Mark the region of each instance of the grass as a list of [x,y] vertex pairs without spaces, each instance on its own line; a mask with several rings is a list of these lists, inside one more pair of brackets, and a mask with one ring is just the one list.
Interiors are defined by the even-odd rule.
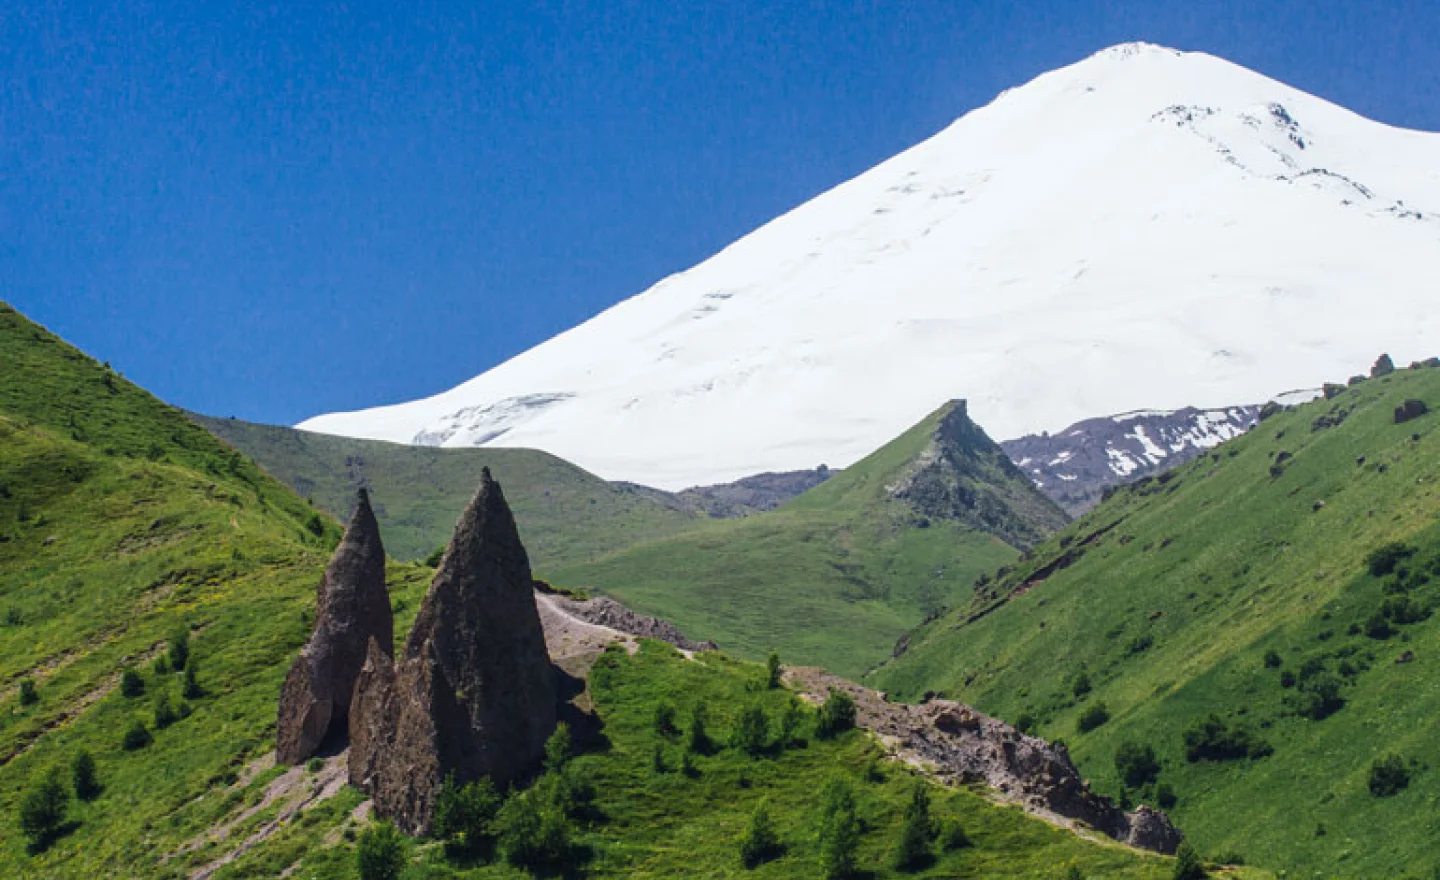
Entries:
[[[873,684],[908,699],[934,689],[1015,722],[1028,714],[1045,737],[1066,739],[1081,770],[1103,790],[1119,793],[1113,755],[1126,740],[1153,746],[1180,800],[1172,815],[1202,851],[1212,856],[1234,852],[1252,864],[1329,877],[1428,877],[1440,864],[1440,806],[1431,795],[1440,731],[1432,722],[1440,708],[1440,617],[1399,625],[1382,639],[1366,635],[1366,622],[1398,588],[1395,577],[1370,575],[1366,556],[1386,543],[1402,542],[1417,552],[1402,564],[1415,574],[1407,586],[1409,600],[1425,610],[1440,607],[1440,437],[1436,415],[1396,425],[1392,411],[1408,397],[1440,406],[1440,369],[1399,372],[1270,418],[1249,434],[1172,473],[1123,490],[995,581],[977,589],[971,602],[913,632],[908,650],[872,675]],[[1184,758],[1183,732],[1211,712],[1268,742],[1274,754],[1257,760],[1191,763]],[[1366,785],[1371,762],[1387,752],[1415,762],[1411,786],[1392,797],[1374,797]],[[1306,715],[1297,693],[1327,678],[1336,681],[1343,706],[1319,721]],[[1076,729],[1082,712],[1103,701],[1111,719],[1085,734]],[[1082,671],[1094,689],[1077,697],[1075,681]],[[1266,665],[1271,650],[1282,662]]]
[[490,467],[516,513],[537,574],[595,558],[632,544],[663,537],[694,527],[704,517],[677,500],[667,504],[662,493],[646,492],[610,483],[547,453],[521,449],[440,449],[332,436],[229,419],[192,416],[196,421],[235,448],[254,458],[270,473],[341,520],[349,517],[360,480],[369,486],[388,553],[398,559],[422,559],[449,540],[455,522],[479,484],[481,468]]
[[1063,515],[1034,491],[1022,475],[998,463],[1004,454],[982,435],[957,443],[940,436],[954,405],[939,410],[884,448],[776,510],[737,520],[713,521],[676,536],[633,546],[590,563],[560,568],[551,575],[558,584],[603,590],[640,611],[670,619],[692,636],[715,639],[726,651],[758,660],[777,647],[799,663],[823,666],[843,675],[857,676],[890,655],[897,639],[909,628],[967,594],[977,575],[1014,560],[1020,551],[973,522],[923,513],[911,500],[895,497],[894,488],[911,478],[943,473],[945,478],[997,497],[996,506],[1031,528],[1045,533],[1063,523]]

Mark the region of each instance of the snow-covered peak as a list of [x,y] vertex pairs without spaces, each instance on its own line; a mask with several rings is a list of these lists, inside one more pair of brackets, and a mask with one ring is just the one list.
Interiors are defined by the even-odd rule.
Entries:
[[968,397],[975,420],[999,438],[1052,430],[1098,413],[1263,400],[1280,391],[1347,376],[1383,349],[1402,359],[1427,357],[1440,345],[1440,312],[1431,307],[1428,284],[1440,271],[1440,135],[1392,129],[1213,56],[1127,43],[1037,78],[957,120],[938,135],[781,216],[701,263],[455,389],[422,401],[309,420],[304,429],[406,442],[539,447],[608,476],[671,488],[725,482],[752,473],[847,465],[887,441],[947,399]]

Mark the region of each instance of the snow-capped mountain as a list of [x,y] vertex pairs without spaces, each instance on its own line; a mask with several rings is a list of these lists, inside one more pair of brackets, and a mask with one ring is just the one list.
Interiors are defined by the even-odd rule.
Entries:
[[1084,420],[1054,434],[1029,435],[1000,444],[1016,465],[1026,473],[1040,490],[1074,516],[1098,504],[1106,488],[1130,482],[1183,464],[1225,441],[1245,433],[1258,423],[1261,406],[1235,406],[1221,409],[1202,410],[1191,407],[1175,411],[1140,411]]
[[669,488],[725,482],[749,474],[851,464],[950,398],[968,398],[973,417],[997,438],[1053,430],[1098,413],[1263,401],[1281,389],[1314,386],[1387,349],[1400,359],[1428,356],[1440,345],[1434,278],[1440,277],[1440,135],[1390,128],[1213,56],[1135,44],[1115,47],[1004,93],[928,140],[774,220],[714,256],[462,385],[426,400],[310,419],[299,427],[316,431],[421,444],[530,446],[553,452],[605,476]]

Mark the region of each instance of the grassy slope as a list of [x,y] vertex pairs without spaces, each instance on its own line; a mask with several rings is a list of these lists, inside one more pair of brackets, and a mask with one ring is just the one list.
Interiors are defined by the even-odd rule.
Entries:
[[555,571],[555,581],[570,586],[598,587],[639,610],[671,619],[694,636],[715,639],[724,649],[757,658],[775,647],[802,663],[822,666],[855,677],[887,656],[904,630],[967,591],[978,574],[1015,559],[1017,551],[997,538],[953,521],[931,520],[926,528],[917,527],[919,518],[909,503],[891,498],[886,488],[907,473],[926,449],[947,408],[937,412],[882,449],[778,509],[744,519],[711,522],[691,532],[624,550],[593,563]]
[[[285,669],[306,636],[314,588],[339,526],[323,519],[314,534],[310,507],[282,486],[169,408],[7,309],[0,312],[0,514],[0,610],[0,682],[0,877],[182,877],[213,859],[275,812],[261,810],[226,843],[181,851],[255,802],[278,769],[237,784],[237,773],[271,748],[276,698]],[[759,873],[769,876],[812,876],[814,844],[805,829],[820,782],[834,772],[856,773],[873,747],[860,733],[754,762],[729,751],[700,760],[700,778],[650,777],[650,719],[657,699],[709,701],[720,736],[760,671],[717,655],[695,663],[658,644],[636,657],[612,656],[602,662],[593,691],[612,747],[579,759],[601,789],[600,806],[608,818],[582,833],[597,854],[591,870],[601,876],[741,875],[732,840],[756,798],[768,794],[792,855]],[[938,794],[941,814],[959,817],[978,845],[947,857],[936,872],[1048,877],[1072,860],[1093,876],[1162,878],[1169,863],[1108,845],[1092,844],[964,792]],[[220,871],[222,878],[271,877],[304,857],[298,877],[353,877],[354,852],[338,831],[361,796],[349,789],[285,824],[275,836]],[[70,805],[70,832],[40,854],[28,854],[15,823],[17,799],[31,780],[51,767],[64,767],[80,748],[94,753],[104,790],[96,801]],[[154,672],[147,660],[179,625],[189,626],[205,696],[189,700],[193,712],[134,753],[120,749],[120,734],[134,718],[151,719],[151,695],[162,690],[179,700],[179,675]],[[892,770],[887,781],[866,783],[861,806],[870,826],[862,852],[867,863],[879,865],[892,842],[907,782]],[[416,564],[396,564],[389,573],[401,633],[410,625],[431,572]],[[147,695],[128,699],[113,688],[121,667],[141,660]],[[27,674],[38,680],[40,703],[19,708],[14,683]],[[417,864],[411,876],[452,876],[444,864]],[[491,865],[469,872],[474,876],[506,876],[508,870]],[[432,845],[417,857],[435,863],[440,856]],[[785,696],[777,692],[763,696],[773,710]]]
[[[1403,541],[1420,550],[1411,567],[1440,567],[1440,415],[1396,425],[1391,412],[1406,397],[1440,408],[1440,370],[1404,371],[1283,414],[1161,481],[1150,481],[1120,493],[1040,549],[999,585],[986,587],[973,603],[915,632],[909,651],[873,675],[874,683],[907,698],[938,689],[1014,721],[1027,712],[1038,718],[1040,734],[1067,739],[1082,771],[1112,792],[1118,788],[1112,754],[1124,739],[1153,744],[1181,800],[1173,815],[1206,852],[1239,852],[1252,863],[1344,876],[1417,876],[1440,865],[1440,808],[1432,794],[1436,769],[1422,768],[1408,790],[1392,798],[1375,798],[1367,791],[1367,768],[1376,756],[1390,751],[1429,765],[1440,755],[1440,616],[1405,627],[1388,640],[1352,633],[1384,600],[1384,585],[1366,572],[1365,555],[1386,542]],[[1253,762],[1187,764],[1180,734],[1194,719],[1211,711],[1248,726],[1275,747],[1274,756]],[[1281,670],[1299,671],[1311,659],[1344,682],[1345,708],[1322,721],[1310,720],[1289,711]],[[1074,563],[1023,590],[1036,571],[1111,524]],[[1103,700],[1114,719],[1089,734],[1076,733],[1076,718],[1085,705]],[[1434,575],[1412,597],[1428,607],[1440,607],[1440,576]],[[1072,677],[1084,668],[1095,690],[1081,701],[1073,697]],[[1339,427],[1312,429],[1318,417],[1344,411],[1349,415]],[[1283,668],[1265,668],[1267,650],[1279,652]],[[1282,450],[1292,456],[1271,474]],[[1409,649],[1415,662],[1395,663]]]
[[478,484],[481,467],[488,466],[503,485],[521,524],[536,572],[543,577],[551,569],[581,562],[634,543],[659,538],[693,527],[699,521],[694,513],[664,504],[649,495],[616,486],[554,456],[534,450],[498,449],[439,449],[337,437],[227,419],[193,416],[197,421],[322,508],[341,518],[348,517],[360,477],[371,489],[388,552],[398,559],[420,559],[448,540],[455,521]]

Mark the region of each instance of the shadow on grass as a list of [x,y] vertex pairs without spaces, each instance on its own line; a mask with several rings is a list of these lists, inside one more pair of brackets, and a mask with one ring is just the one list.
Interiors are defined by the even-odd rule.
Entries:
[[48,833],[28,843],[26,849],[27,853],[32,856],[40,854],[46,851],[55,843],[72,833],[80,827],[80,822],[71,820],[62,824]]

